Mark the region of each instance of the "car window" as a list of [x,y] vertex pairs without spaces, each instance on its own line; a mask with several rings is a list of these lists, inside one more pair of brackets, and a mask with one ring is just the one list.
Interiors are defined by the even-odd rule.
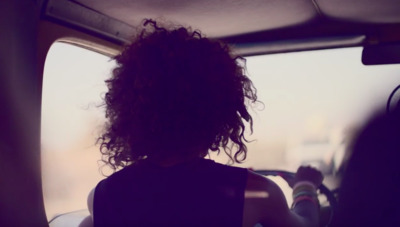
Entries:
[[103,110],[100,106],[102,101],[101,97],[107,89],[103,81],[109,77],[111,69],[116,64],[108,57],[83,48],[64,43],[55,43],[49,50],[45,64],[43,83],[41,135],[42,169],[43,188],[46,212],[49,220],[55,215],[75,210],[86,208],[86,199],[89,192],[103,176],[98,169],[102,164],[98,162],[101,158],[98,148],[95,144],[98,135],[105,120]]
[[[255,169],[279,169],[293,171],[301,164],[308,164],[316,166],[322,170],[327,177],[325,182],[332,187],[337,187],[336,172],[342,161],[347,144],[358,127],[373,110],[384,105],[390,93],[400,82],[400,65],[363,66],[361,62],[362,48],[358,47],[247,57],[247,70],[257,90],[259,99],[263,104],[256,104],[251,111],[254,121],[254,133],[247,136],[252,142],[248,144],[248,156],[246,161],[238,166]],[[98,107],[101,103],[101,96],[106,90],[104,80],[110,76],[110,72],[115,63],[105,56],[74,46],[62,43],[55,43],[50,50],[46,62],[43,86],[42,123],[42,152],[43,182],[46,211],[49,219],[57,214],[86,208],[86,195],[104,177],[100,172],[98,162],[101,158],[98,147],[94,145],[104,122],[104,109]],[[276,180],[282,186],[290,204],[290,191],[282,180]],[[209,157],[223,163],[227,163],[227,157],[213,154]]]
[[[318,167],[327,175],[334,176],[343,158],[346,146],[356,130],[376,108],[384,106],[391,92],[400,82],[400,65],[390,65],[364,66],[361,62],[362,47],[323,50],[247,57],[247,70],[258,91],[258,98],[265,105],[257,105],[253,108],[254,128],[254,133],[247,138],[254,141],[248,145],[248,158],[241,166],[257,169],[279,169],[295,171],[300,164],[308,164]],[[216,158],[223,162],[228,161],[221,156]]]

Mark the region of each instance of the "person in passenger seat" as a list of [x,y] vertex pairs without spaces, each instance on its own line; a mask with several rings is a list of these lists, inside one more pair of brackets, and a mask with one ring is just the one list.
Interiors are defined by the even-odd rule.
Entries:
[[338,209],[334,218],[333,226],[343,227],[352,226],[400,226],[400,200],[398,194],[400,191],[400,171],[399,167],[400,153],[400,140],[399,136],[400,124],[400,104],[389,113],[379,111],[374,114],[360,131],[353,142],[351,146],[352,153],[345,169],[344,175],[339,193],[338,204]]
[[131,43],[121,54],[115,57],[117,65],[107,82],[108,90],[104,98],[107,122],[103,133],[99,140],[104,161],[115,170],[121,169],[99,183],[89,196],[89,208],[95,226],[253,226],[259,223],[265,226],[318,226],[319,205],[316,195],[316,188],[322,183],[323,177],[320,172],[310,167],[300,167],[291,185],[294,190],[294,204],[289,208],[281,189],[272,181],[247,169],[220,164],[205,158],[209,152],[225,153],[234,162],[240,163],[246,159],[247,150],[244,132],[246,128],[252,129],[253,120],[247,109],[257,101],[256,90],[251,81],[245,74],[245,62],[243,58],[234,55],[228,45],[216,40],[205,38],[199,31],[175,25],[162,25],[152,20],[146,20],[143,26]]

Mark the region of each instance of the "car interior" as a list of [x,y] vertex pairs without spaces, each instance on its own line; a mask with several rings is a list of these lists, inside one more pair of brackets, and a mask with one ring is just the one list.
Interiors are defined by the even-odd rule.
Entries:
[[[0,226],[79,226],[87,215],[86,197],[95,184],[112,172],[101,163],[96,138],[105,120],[101,103],[106,87],[104,83],[115,64],[113,59],[131,39],[145,18],[164,21],[197,29],[208,38],[221,40],[232,46],[235,54],[245,57],[247,70],[256,87],[261,104],[253,107],[254,133],[250,136],[248,161],[238,166],[249,168],[276,181],[282,188],[290,205],[290,189],[282,177],[293,177],[293,173],[299,165],[313,165],[325,174],[324,184],[320,189],[320,203],[326,210],[323,226],[328,226],[336,208],[340,180],[349,154],[348,145],[357,129],[375,109],[384,106],[388,108],[400,98],[394,90],[400,83],[400,2],[396,0],[279,0],[200,0],[187,1],[177,0],[5,0],[0,3],[1,26],[0,91],[1,118],[0,137]],[[210,154],[210,158],[222,163],[227,163],[227,158]]]

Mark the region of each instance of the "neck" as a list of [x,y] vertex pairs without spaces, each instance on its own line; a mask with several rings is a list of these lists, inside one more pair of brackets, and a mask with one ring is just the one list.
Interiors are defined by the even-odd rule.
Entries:
[[199,153],[194,153],[194,155],[186,156],[174,156],[163,159],[148,159],[149,161],[150,162],[163,167],[168,167],[183,163],[189,162],[200,158],[204,158],[208,153],[209,152],[201,152]]

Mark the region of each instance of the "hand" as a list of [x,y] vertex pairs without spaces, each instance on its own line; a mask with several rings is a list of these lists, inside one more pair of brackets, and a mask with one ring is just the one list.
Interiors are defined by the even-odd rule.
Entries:
[[298,182],[303,181],[308,181],[314,184],[316,187],[317,188],[321,185],[324,177],[320,171],[310,166],[300,166],[297,171],[295,175],[294,179],[287,183],[292,187]]

